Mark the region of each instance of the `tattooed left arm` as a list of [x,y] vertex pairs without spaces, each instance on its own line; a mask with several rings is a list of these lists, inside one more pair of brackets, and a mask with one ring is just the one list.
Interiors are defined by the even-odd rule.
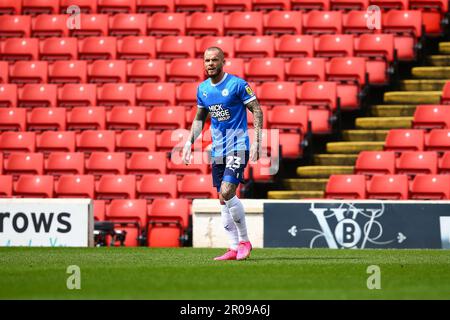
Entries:
[[255,99],[246,104],[246,107],[252,112],[254,119],[254,129],[255,133],[254,146],[252,144],[251,155],[251,161],[257,161],[261,155],[262,137],[263,114],[262,110],[259,103],[257,99]]

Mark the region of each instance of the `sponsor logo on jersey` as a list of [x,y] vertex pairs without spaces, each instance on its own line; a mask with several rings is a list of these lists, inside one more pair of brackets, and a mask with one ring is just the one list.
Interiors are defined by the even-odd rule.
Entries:
[[226,109],[223,108],[222,104],[214,104],[216,105],[212,105],[208,106],[209,111],[212,117],[216,118],[218,122],[230,120],[231,116],[230,110]]

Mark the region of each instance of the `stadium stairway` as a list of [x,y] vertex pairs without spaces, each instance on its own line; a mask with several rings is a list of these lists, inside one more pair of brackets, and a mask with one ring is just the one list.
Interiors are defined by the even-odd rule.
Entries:
[[296,170],[296,177],[282,179],[280,190],[268,191],[268,199],[300,199],[323,198],[328,179],[331,174],[353,174],[356,160],[360,151],[372,151],[383,150],[385,138],[389,129],[410,128],[416,106],[420,104],[439,104],[444,84],[450,77],[450,42],[440,42],[438,54],[431,54],[424,57],[423,65],[410,67],[408,79],[399,80],[399,83],[388,88],[383,97],[383,104],[370,105],[364,116],[355,118],[353,129],[343,130],[340,141],[326,142],[325,153],[313,154],[312,165],[299,166]]

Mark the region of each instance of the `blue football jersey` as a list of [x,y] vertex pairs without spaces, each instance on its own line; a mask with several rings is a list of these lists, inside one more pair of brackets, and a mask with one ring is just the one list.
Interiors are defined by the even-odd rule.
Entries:
[[245,150],[249,150],[249,139],[247,129],[247,114],[245,105],[256,98],[254,93],[246,81],[231,74],[225,73],[221,81],[214,85],[210,79],[205,80],[198,86],[197,93],[197,104],[199,108],[207,108],[211,117],[212,157],[224,156],[235,151]]

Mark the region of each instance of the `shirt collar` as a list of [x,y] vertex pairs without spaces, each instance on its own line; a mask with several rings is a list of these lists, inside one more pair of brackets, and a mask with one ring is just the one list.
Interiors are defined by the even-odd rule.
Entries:
[[212,82],[210,78],[210,81],[211,86],[212,86],[214,87],[220,85],[227,77],[228,73],[225,72],[223,77],[222,78],[218,83],[214,84]]

